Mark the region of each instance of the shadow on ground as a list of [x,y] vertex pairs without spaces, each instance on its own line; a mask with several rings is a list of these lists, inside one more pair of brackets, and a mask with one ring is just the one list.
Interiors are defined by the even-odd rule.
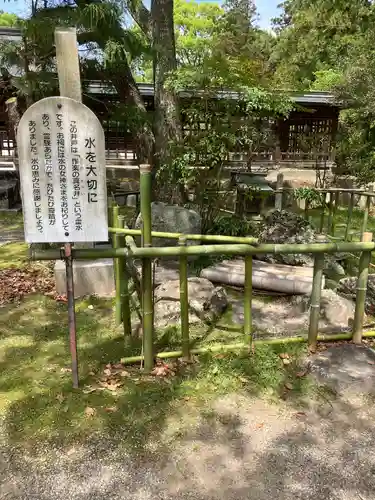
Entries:
[[[373,397],[351,394],[339,396],[315,386],[308,376],[297,376],[301,346],[261,347],[251,354],[202,358],[184,372],[170,379],[148,379],[134,373],[118,393],[71,391],[65,306],[46,298],[35,297],[25,300],[17,307],[1,309],[0,407],[3,417],[0,427],[0,473],[3,499],[132,499],[255,499],[259,500],[320,499],[371,500],[375,485],[375,445]],[[123,336],[113,323],[112,302],[91,300],[78,303],[77,311],[82,386],[89,385],[106,363],[117,361],[123,354]],[[279,355],[287,348],[290,363],[284,367]],[[95,410],[87,415],[87,407]]]
[[[144,377],[139,371],[131,372],[131,377],[125,377],[123,387],[115,391],[95,391],[88,393],[83,389],[92,387],[100,377],[106,364],[118,362],[122,356],[138,353],[141,347],[139,338],[125,351],[121,328],[114,326],[111,302],[92,298],[77,304],[78,350],[81,390],[71,390],[71,378],[66,306],[45,297],[30,297],[18,304],[1,308],[0,369],[0,410],[4,417],[4,429],[9,443],[37,453],[40,446],[66,446],[105,436],[106,440],[121,444],[128,452],[138,453],[150,448],[150,443],[158,439],[170,422],[172,416],[183,414],[188,420],[190,412],[194,418],[197,410],[205,406],[209,400],[219,395],[238,390],[247,392],[253,396],[272,390],[276,395],[283,390],[285,379],[296,370],[300,346],[290,347],[291,358],[296,353],[295,362],[285,369],[278,355],[286,346],[258,348],[253,355],[232,355],[204,356],[191,365],[187,365],[172,378]],[[168,335],[158,338],[158,350],[174,339]],[[296,394],[302,393],[307,382],[295,380]],[[179,430],[180,425],[176,420],[173,425]],[[201,332],[202,339],[207,334]],[[173,331],[174,338],[179,334]]]

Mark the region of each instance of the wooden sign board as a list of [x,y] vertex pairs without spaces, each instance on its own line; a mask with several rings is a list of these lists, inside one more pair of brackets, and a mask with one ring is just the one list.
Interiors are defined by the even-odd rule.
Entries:
[[81,103],[66,97],[48,97],[35,103],[25,112],[20,121],[17,133],[17,140],[25,233],[25,240],[30,243],[44,242],[53,243],[107,241],[108,237],[105,150],[104,132],[98,119],[92,111]]

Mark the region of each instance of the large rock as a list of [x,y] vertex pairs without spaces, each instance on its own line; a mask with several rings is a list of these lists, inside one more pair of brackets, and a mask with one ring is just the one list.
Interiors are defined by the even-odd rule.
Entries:
[[[354,318],[355,307],[354,303],[350,300],[337,294],[334,290],[329,289],[321,290],[320,313],[320,321],[324,326],[326,328],[332,327],[333,329],[338,328],[345,328],[350,326]],[[306,296],[295,299],[300,302],[302,309],[308,310],[310,307],[310,297]]]
[[351,390],[357,394],[374,393],[375,387],[375,354],[373,350],[362,345],[344,344],[332,346],[323,352],[320,352],[311,357],[309,361],[309,367],[314,377],[321,383],[328,386],[333,390],[339,393]]
[[[222,287],[215,287],[208,279],[194,277],[188,279],[189,317],[189,323],[197,323],[202,321],[211,322],[225,310],[228,304],[226,292]],[[180,325],[180,303],[179,280],[175,280],[165,282],[155,289],[155,294],[154,323],[156,327],[161,328],[172,325]]]
[[[357,277],[347,277],[339,281],[337,290],[344,295],[354,301],[356,300],[356,295]],[[370,315],[374,315],[375,311],[375,275],[370,274],[368,278],[367,291],[366,296],[365,309],[366,313]]]
[[[263,224],[259,237],[259,242],[263,243],[280,244],[284,243],[293,244],[301,244],[322,242],[322,237],[314,229],[311,224],[298,214],[284,210],[275,210],[267,216]],[[274,263],[279,263],[291,265],[309,266],[313,266],[313,258],[308,254],[284,254],[272,255],[259,255],[258,258],[264,261]]]
[[[260,296],[254,296],[252,302],[252,321],[255,334],[266,335],[286,336],[306,334],[309,326],[310,310],[310,296],[300,296],[275,297],[265,299]],[[352,322],[354,315],[354,304],[350,301],[338,295],[333,290],[322,290],[321,297],[319,325],[319,331],[322,333],[332,333],[341,332],[351,327]],[[239,298],[230,296],[229,301],[231,305],[233,322],[243,324],[244,316],[243,297]]]
[[[274,210],[264,220],[259,236],[259,243],[284,244],[301,244],[328,243],[331,241],[323,234],[319,234],[310,223],[301,216],[295,213],[284,210]],[[257,255],[258,259],[268,262],[299,266],[313,266],[314,258],[311,254],[279,254],[275,255],[270,254],[266,255]],[[342,253],[325,254],[325,273],[328,278],[333,279],[337,281],[345,275],[345,271],[338,261],[343,261],[348,258],[348,254]]]
[[[151,207],[152,227],[152,231],[168,232],[188,234],[200,234],[201,230],[201,218],[199,214],[193,210],[175,205],[168,205],[162,202],[153,202]],[[179,240],[173,239],[157,238],[153,238],[152,244],[159,247],[168,246],[176,246]],[[142,225],[142,218],[140,213],[136,219],[135,228],[140,229]],[[188,240],[186,244],[197,244],[197,241],[192,240]]]

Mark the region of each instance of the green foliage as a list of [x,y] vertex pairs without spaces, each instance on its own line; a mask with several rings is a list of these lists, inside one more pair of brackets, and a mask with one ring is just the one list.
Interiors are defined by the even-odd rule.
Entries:
[[0,27],[14,27],[18,26],[19,22],[18,18],[15,14],[6,12],[0,10]]
[[275,79],[279,86],[293,88],[308,88],[315,79],[315,74],[320,71],[329,70],[333,68],[341,68],[357,39],[362,36],[370,22],[371,4],[368,0],[337,0],[333,2],[325,0],[317,0],[313,2],[309,0],[288,0],[283,3],[283,12],[281,18],[275,20],[275,26],[278,33],[278,40],[271,57],[272,61],[277,67]]
[[343,73],[333,68],[330,68],[326,70],[316,71],[314,74],[314,79],[311,83],[310,90],[325,91],[330,91],[334,90],[337,86],[341,84],[343,79]]
[[174,5],[174,18],[176,38],[176,48],[177,60],[180,65],[195,67],[199,66],[210,53],[212,49],[212,41],[218,25],[224,14],[224,10],[218,3],[212,2],[198,2],[182,0],[175,0]]
[[308,187],[300,187],[302,188],[298,188],[294,189],[293,194],[296,200],[304,200],[308,204],[309,208],[314,208],[321,205],[322,203],[322,194],[318,191],[315,189]]
[[[359,37],[353,46],[344,71],[342,80],[336,88],[336,92],[348,109],[341,113],[340,122],[337,161],[339,165],[357,178],[359,184],[365,184],[375,181],[375,96],[374,92],[375,84],[375,55],[373,50],[368,49],[374,45],[375,39],[374,23],[370,23],[363,37]],[[375,11],[372,7],[372,19],[375,20]]]
[[[174,5],[174,15],[176,46],[176,56],[179,69],[183,69],[185,82],[184,90],[192,85],[199,83],[204,87],[207,80],[236,87],[241,84],[248,85],[251,81],[254,85],[260,81],[265,85],[269,82],[272,69],[268,63],[274,39],[269,33],[261,30],[254,25],[255,16],[255,8],[253,2],[243,1],[228,1],[222,6],[214,2],[201,2],[182,0],[175,0]],[[153,78],[152,67],[152,54],[143,53],[134,59],[133,64],[138,81],[151,82]],[[140,27],[134,26],[133,31],[140,32]]]
[[[191,98],[182,109],[184,129],[184,139],[170,145],[170,162],[162,165],[158,172],[160,182],[186,189],[194,193],[194,202],[202,218],[202,231],[208,231],[219,213],[221,208],[225,208],[229,195],[223,188],[223,170],[232,154],[240,154],[246,158],[247,167],[251,168],[253,158],[258,152],[271,147],[274,142],[274,124],[276,116],[285,116],[292,107],[288,99],[260,88],[240,87],[236,94],[221,93],[221,99],[213,99],[219,91],[218,85],[206,81],[206,87],[197,84],[198,90],[192,91]],[[174,81],[174,85],[182,88],[186,85],[185,74],[179,72]],[[224,73],[221,83],[226,82]]]
[[313,2],[306,0],[287,0],[282,5],[283,9],[280,17],[274,21],[278,36],[270,60],[276,67],[274,83],[280,87],[298,88],[322,91],[333,91],[346,109],[341,113],[337,141],[336,161],[342,171],[355,176],[358,183],[364,185],[375,180],[375,99],[374,90],[375,58],[373,48],[375,41],[375,8],[373,2],[366,0],[357,0],[349,2],[342,0],[331,1],[319,0]]
[[243,217],[240,217],[234,214],[220,214],[214,219],[210,228],[208,229],[207,234],[223,235],[234,236],[253,236],[253,237],[257,235],[257,226],[252,222]]

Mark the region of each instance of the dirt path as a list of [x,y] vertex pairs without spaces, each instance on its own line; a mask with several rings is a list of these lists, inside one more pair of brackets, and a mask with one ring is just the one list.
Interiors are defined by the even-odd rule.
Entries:
[[163,446],[157,442],[149,444],[149,452],[141,456],[131,456],[121,450],[121,435],[116,446],[110,445],[104,438],[94,439],[88,446],[61,451],[48,450],[37,458],[3,444],[1,448],[1,499],[74,500],[115,499],[140,500],[172,499],[217,500],[268,499],[289,500],[369,500],[374,498],[375,484],[375,441],[373,405],[368,398],[342,397],[305,410],[305,414],[299,414],[285,403],[276,405],[233,395],[218,400],[196,421],[179,433],[173,444]]

